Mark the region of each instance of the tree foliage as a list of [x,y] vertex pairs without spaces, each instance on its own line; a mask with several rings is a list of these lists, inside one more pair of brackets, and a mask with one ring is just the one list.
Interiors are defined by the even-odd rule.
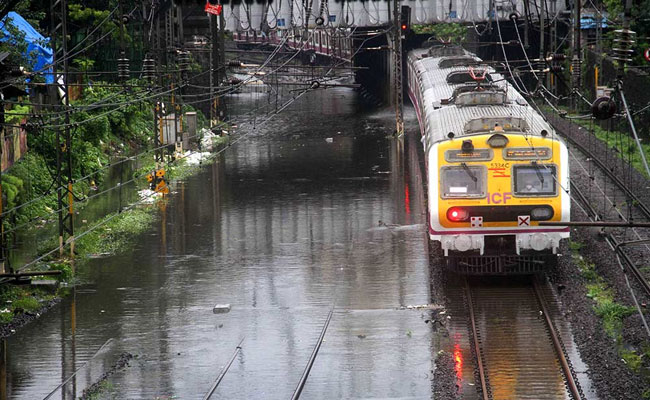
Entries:
[[460,44],[466,40],[467,30],[464,26],[458,23],[438,23],[440,24],[414,25],[413,28],[414,32],[418,34],[430,34],[434,35],[436,39],[447,42]]

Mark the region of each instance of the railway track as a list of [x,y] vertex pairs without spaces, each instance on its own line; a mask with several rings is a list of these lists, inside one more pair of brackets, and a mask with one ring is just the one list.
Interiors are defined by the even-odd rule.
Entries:
[[[630,200],[626,203],[632,216],[643,218],[650,221],[650,208],[621,178],[615,169],[606,164],[586,146],[572,136],[565,133],[555,117],[550,118],[559,133],[575,148],[597,166],[602,173]],[[624,268],[630,271],[648,297],[650,295],[650,282],[634,261],[633,257],[621,246],[622,242],[611,229],[603,233],[605,240],[617,255]],[[572,196],[581,206],[591,220],[595,221],[602,220],[602,214],[595,208],[594,204],[579,186],[572,183],[570,188]],[[628,217],[617,210],[617,217],[625,221],[629,221]],[[643,238],[635,228],[630,228],[637,239]],[[574,156],[571,162],[582,162]],[[607,196],[606,190],[601,189],[603,196]],[[586,170],[585,166],[581,164],[582,169]],[[614,205],[616,201],[609,201]],[[650,247],[646,248],[650,252]]]
[[511,398],[549,398],[581,400],[585,398],[575,377],[558,332],[551,318],[541,285],[535,281],[505,286],[499,285],[477,285],[465,280],[465,291],[469,313],[471,336],[470,342],[476,356],[480,392],[482,400],[491,400]]

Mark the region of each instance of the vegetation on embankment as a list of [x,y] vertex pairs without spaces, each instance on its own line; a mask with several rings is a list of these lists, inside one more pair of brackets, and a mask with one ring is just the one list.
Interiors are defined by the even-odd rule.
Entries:
[[[584,120],[573,120],[579,125],[593,133],[595,137],[602,141],[610,148],[614,150],[617,156],[632,164],[634,168],[648,178],[650,178],[647,173],[638,147],[634,139],[630,134],[622,132],[618,130],[610,130],[602,128],[599,124]],[[650,144],[641,143],[641,147],[647,160],[650,160]]]
[[583,244],[573,239],[569,244],[572,261],[578,268],[583,279],[587,290],[586,296],[593,300],[593,311],[601,320],[605,331],[614,342],[619,356],[632,371],[636,373],[641,372],[643,359],[650,359],[650,343],[641,349],[635,349],[625,344],[623,337],[624,320],[628,317],[637,313],[634,307],[627,306],[616,301],[614,290],[598,272],[595,263],[580,254]]
[[[630,163],[640,173],[649,178],[645,169],[638,146],[631,135],[621,130],[602,128],[597,122],[587,119],[572,119],[571,122],[587,130],[594,135],[597,139],[601,141],[619,157]],[[643,143],[642,140],[641,145],[646,159],[650,161],[650,144]],[[549,106],[543,105],[539,108],[547,114],[553,114],[557,112]],[[557,106],[559,110],[567,112],[569,107]],[[627,120],[622,123],[626,124]],[[625,126],[621,128],[625,130]]]
[[[90,188],[102,182],[112,158],[121,152],[136,153],[141,167],[133,173],[138,188],[142,189],[150,187],[145,176],[154,169],[153,142],[151,104],[147,102],[137,103],[137,93],[116,101],[116,94],[109,91],[93,91],[85,94],[74,106],[79,107],[85,104],[109,99],[126,104],[124,108],[108,113],[100,109],[85,111],[74,117],[78,121],[92,120],[89,125],[81,124],[73,133],[73,171],[75,197],[82,198],[93,193]],[[6,210],[24,205],[7,215],[4,222],[6,231],[22,226],[26,229],[37,229],[47,223],[56,223],[57,209],[55,162],[55,132],[44,128],[41,133],[30,139],[30,152],[2,176]],[[77,221],[75,247],[75,267],[79,268],[89,256],[100,254],[117,254],[130,250],[136,237],[149,229],[155,220],[156,206],[138,207],[132,206],[123,212],[106,215],[95,221]],[[66,293],[68,283],[76,284],[72,271],[72,261],[67,258],[59,259],[56,252],[28,269],[35,271],[61,270],[62,274],[55,278],[64,283],[63,288],[37,289],[26,286],[0,285],[0,330],[10,324],[16,315],[36,315]],[[166,178],[168,182],[186,177],[196,172],[197,166],[188,164],[182,158],[166,164]],[[58,237],[50,237],[34,249],[34,257],[45,254],[58,247]],[[200,111],[198,120],[200,128],[206,122]],[[220,138],[216,141],[224,141],[228,138]],[[34,279],[47,279],[42,276]]]

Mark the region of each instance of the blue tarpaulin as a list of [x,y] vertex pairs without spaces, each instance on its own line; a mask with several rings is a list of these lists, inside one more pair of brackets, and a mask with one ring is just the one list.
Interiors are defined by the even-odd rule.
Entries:
[[[598,25],[598,21],[597,21],[595,16],[591,15],[583,15],[580,21],[581,25],[581,29],[596,29]],[[600,22],[601,28],[605,29],[608,28],[608,22],[609,22],[606,17],[601,17],[601,21]]]
[[31,60],[33,59],[30,55],[35,54],[35,60],[32,66],[32,71],[44,75],[46,83],[54,83],[54,77],[51,65],[53,60],[53,56],[51,48],[47,46],[49,39],[44,37],[37,31],[21,16],[15,12],[9,12],[7,16],[0,22],[0,30],[2,33],[0,41],[10,41],[14,40],[11,34],[7,28],[7,20],[25,35],[25,40],[28,44],[26,56]]

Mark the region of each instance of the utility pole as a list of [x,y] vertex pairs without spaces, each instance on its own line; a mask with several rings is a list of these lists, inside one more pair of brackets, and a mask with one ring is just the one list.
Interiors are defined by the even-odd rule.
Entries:
[[529,2],[531,0],[523,0],[524,11],[524,15],[526,23],[524,25],[524,48],[527,49],[529,48],[529,17],[530,19]]
[[404,135],[403,111],[403,98],[402,75],[402,49],[401,28],[400,24],[401,18],[401,8],[399,0],[393,0],[393,15],[394,19],[393,24],[393,80],[394,80],[393,84],[396,120],[396,136],[400,138]]
[[[551,31],[551,35],[550,36],[552,41],[551,50],[552,53],[555,54],[557,47],[557,22],[558,18],[557,9],[557,0],[552,0],[552,17],[553,23],[550,27]],[[550,88],[553,94],[557,94],[556,82],[557,78],[553,73],[549,74],[550,84]]]
[[[1,161],[3,157],[3,152],[4,148],[6,127],[5,122],[5,111],[4,94],[0,90],[0,275],[5,273],[6,247],[4,231],[4,207],[2,187],[2,165]],[[0,74],[3,79],[5,74]]]
[[[546,27],[546,0],[543,0],[540,8],[539,21],[539,59],[543,61],[546,57],[544,50],[544,30]],[[539,72],[539,81],[537,82],[538,88],[546,84],[546,75],[543,70]]]
[[[219,15],[219,51],[220,49],[219,65],[225,65],[226,61],[225,50],[225,34],[226,24],[223,10]],[[226,108],[225,102],[221,103],[220,98],[217,98],[218,103],[218,111],[219,119],[222,120],[225,118]],[[227,78],[225,77],[225,68],[223,73],[219,70],[219,74],[220,80],[217,82],[219,87],[223,78]]]
[[650,175],[650,167],[636,129],[632,116],[631,111],[627,103],[623,88],[623,78],[626,68],[626,64],[632,61],[632,55],[634,51],[631,47],[635,42],[635,32],[630,30],[630,22],[632,14],[633,0],[626,0],[625,4],[623,26],[621,30],[615,31],[617,37],[614,44],[618,47],[613,48],[614,58],[619,62],[619,66],[617,80],[617,91],[623,107],[623,111],[627,119],[630,126],[630,130],[632,134],[639,151],[646,173]]
[[[574,0],[574,6],[573,45],[572,68],[572,87],[574,94],[579,91],[581,78],[581,20],[581,0]],[[573,96],[574,110],[577,105],[576,96]]]
[[210,98],[211,102],[210,114],[211,120],[211,125],[215,126],[220,117],[220,109],[219,98],[217,94],[217,88],[219,87],[221,80],[220,71],[220,67],[222,63],[221,56],[218,20],[217,15],[210,14],[211,44],[212,42],[211,55],[211,71],[210,82],[211,94]]
[[59,127],[56,131],[57,159],[57,187],[59,234],[59,252],[62,257],[65,242],[70,242],[70,256],[74,258],[74,223],[73,219],[74,211],[74,203],[72,187],[72,165],[71,146],[70,113],[68,74],[67,23],[67,0],[50,0],[52,30],[51,34],[52,40],[52,48],[54,57],[53,68],[55,80],[54,87],[57,89],[50,91],[58,105],[58,86],[57,65],[59,61],[56,56],[58,53],[57,38],[61,44],[60,52],[63,63],[63,72],[62,76],[63,84],[62,88],[63,93],[64,125],[63,132]]

